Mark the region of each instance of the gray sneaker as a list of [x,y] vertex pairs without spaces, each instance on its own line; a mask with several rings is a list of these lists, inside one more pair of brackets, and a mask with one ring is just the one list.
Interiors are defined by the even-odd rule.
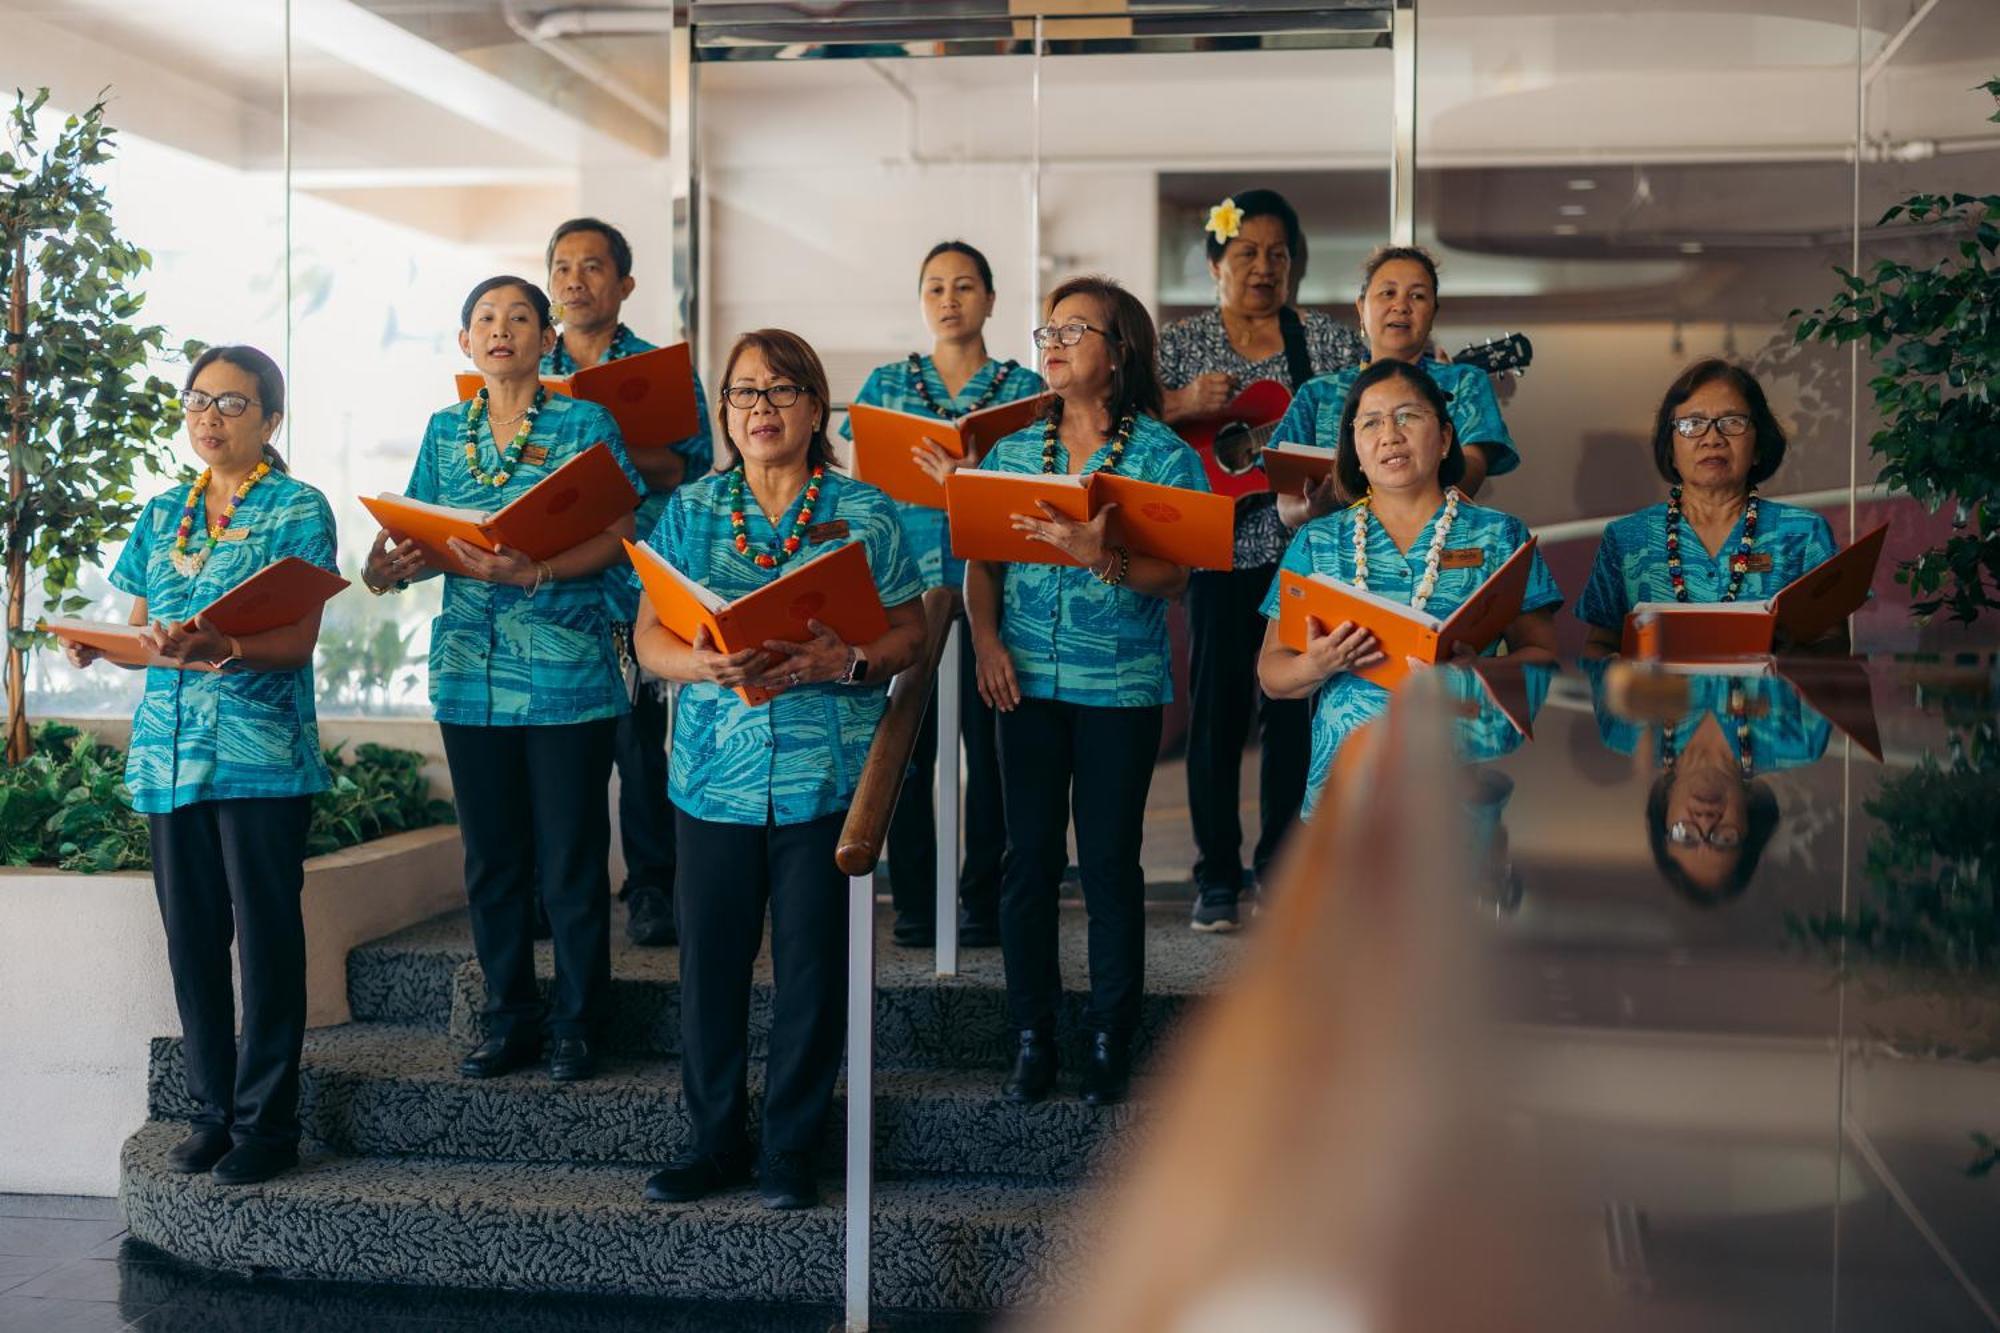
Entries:
[[1239,928],[1239,891],[1235,889],[1205,889],[1199,892],[1194,905],[1190,925],[1194,931],[1206,933],[1227,933]]

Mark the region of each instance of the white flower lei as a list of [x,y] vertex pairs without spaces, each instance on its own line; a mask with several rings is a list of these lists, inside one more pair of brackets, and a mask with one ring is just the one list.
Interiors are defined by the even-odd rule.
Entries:
[[[1437,579],[1442,555],[1457,514],[1460,492],[1455,487],[1447,489],[1443,512],[1436,524],[1426,554],[1424,571],[1412,592],[1409,604],[1413,607],[1422,608],[1433,593]],[[1352,542],[1355,560],[1355,585],[1366,590],[1368,577],[1367,533],[1370,502],[1365,496],[1355,507],[1352,531]]]

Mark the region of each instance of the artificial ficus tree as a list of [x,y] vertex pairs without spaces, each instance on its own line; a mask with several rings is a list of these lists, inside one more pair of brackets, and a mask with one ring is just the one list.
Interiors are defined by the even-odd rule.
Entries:
[[0,296],[6,316],[6,339],[0,350],[0,384],[8,475],[0,510],[0,554],[6,578],[6,759],[18,763],[31,749],[25,709],[25,652],[38,637],[24,624],[30,580],[38,578],[50,613],[70,614],[86,604],[76,592],[79,571],[98,562],[104,545],[127,535],[142,506],[135,487],[142,471],[164,463],[166,445],[180,423],[176,391],[148,367],[168,351],[164,328],[134,323],[145,302],[137,284],[152,256],[116,235],[106,189],[92,174],[114,156],[114,132],[104,121],[104,100],[65,120],[59,133],[44,145],[36,123],[51,94],[45,87],[32,97],[19,92],[6,125],[9,143],[0,155]]

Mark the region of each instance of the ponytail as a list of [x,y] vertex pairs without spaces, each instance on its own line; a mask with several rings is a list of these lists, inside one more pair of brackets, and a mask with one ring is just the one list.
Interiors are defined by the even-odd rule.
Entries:
[[280,473],[289,473],[289,465],[283,454],[271,443],[267,441],[262,446],[263,461],[269,466],[272,471]]

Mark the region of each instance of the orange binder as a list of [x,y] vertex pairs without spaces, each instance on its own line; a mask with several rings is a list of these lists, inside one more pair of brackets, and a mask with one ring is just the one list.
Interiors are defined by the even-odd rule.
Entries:
[[608,447],[598,443],[571,459],[500,510],[493,512],[431,504],[388,492],[359,500],[394,538],[416,540],[432,564],[455,573],[468,572],[444,543],[453,536],[489,552],[503,545],[538,560],[547,560],[602,532],[636,507],[639,497]]
[[1620,651],[1626,656],[1660,660],[1701,661],[1770,655],[1780,628],[1792,643],[1808,643],[1826,634],[1865,604],[1887,535],[1885,523],[1798,577],[1768,600],[1725,603],[1648,602],[1633,607],[1624,624]]
[[1334,448],[1292,443],[1278,443],[1266,447],[1260,457],[1273,493],[1303,496],[1334,471],[1336,452]]
[[928,416],[857,403],[848,409],[852,438],[852,474],[899,500],[929,508],[946,509],[945,488],[913,461],[911,454],[927,438],[935,441],[952,456],[977,462],[994,442],[1028,425],[1041,414],[1050,396],[1045,394],[993,406],[966,415],[955,423]]
[[[577,372],[569,377],[543,377],[541,382],[549,391],[592,401],[606,408],[618,423],[624,444],[629,448],[657,448],[679,442],[699,432],[700,420],[689,345],[683,342],[607,362]],[[460,372],[455,378],[460,401],[474,397],[484,381],[476,372]]]
[[[225,635],[241,638],[295,623],[349,585],[349,581],[298,557],[286,557],[264,567],[202,608],[189,620],[200,620]],[[158,666],[170,669],[211,670],[207,664],[186,665],[147,653],[137,641],[145,627],[75,619],[44,620],[40,626],[63,640],[98,648],[109,660],[122,665]]]
[[1113,538],[1136,552],[1188,567],[1227,569],[1232,566],[1234,503],[1229,497],[1101,472],[1088,475],[992,472],[969,470],[953,474],[946,488],[954,553],[961,558],[1014,563],[1078,564],[1052,546],[1029,540],[1012,527],[1014,514],[1041,516],[1035,502],[1046,501],[1074,521],[1088,521],[1107,503],[1119,506],[1112,518]]
[[1280,576],[1280,640],[1300,653],[1307,648],[1307,617],[1315,618],[1328,630],[1350,621],[1374,633],[1386,661],[1356,673],[1385,688],[1394,689],[1409,675],[1409,657],[1434,664],[1447,660],[1461,641],[1477,653],[1498,639],[1519,614],[1538,539],[1530,538],[1493,572],[1449,617],[1442,619],[1323,574],[1303,575],[1285,569]]
[[[889,623],[861,543],[851,541],[813,558],[758,589],[729,602],[675,568],[654,549],[627,541],[624,545],[654,611],[666,628],[691,645],[700,629],[706,626],[719,652],[732,653],[759,647],[772,640],[802,643],[813,637],[807,622],[818,619],[851,645],[868,643],[887,633]],[[771,692],[747,685],[735,690],[746,703],[756,707],[772,697]]]
[[[1731,678],[1776,678],[1798,693],[1804,704],[1858,744],[1874,760],[1881,763],[1885,756],[1873,699],[1873,686],[1864,661],[1853,657],[1794,656],[1777,658],[1765,656],[1703,662],[1653,661],[1627,667],[1637,680],[1655,676],[1680,681],[1703,676]],[[1673,695],[1668,709],[1652,721],[1679,721],[1689,703],[1689,688],[1681,685]],[[1621,715],[1634,711],[1620,706]]]

